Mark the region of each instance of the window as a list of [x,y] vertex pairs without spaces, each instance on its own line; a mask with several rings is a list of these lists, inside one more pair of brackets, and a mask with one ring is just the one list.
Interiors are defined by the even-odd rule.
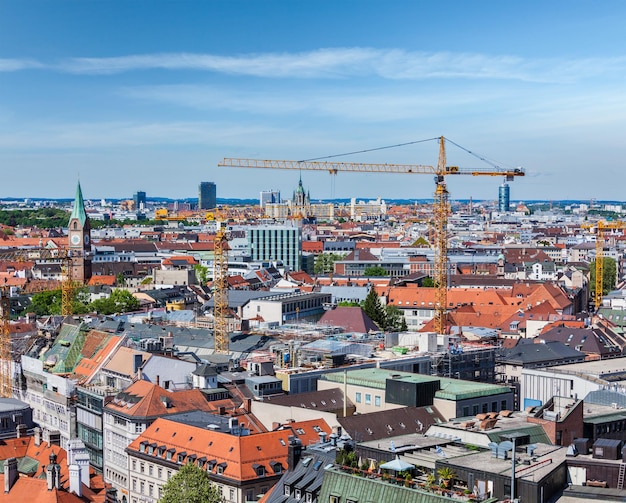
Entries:
[[286,484],[285,483],[284,490],[284,495],[286,496],[290,496],[290,487]]
[[140,493],[143,494],[144,492],[145,485],[144,481],[141,481],[140,484]]
[[329,499],[329,503],[340,503],[340,497],[335,495],[330,495]]
[[361,403],[362,399],[361,398],[361,392],[356,392],[355,399],[355,400],[357,403]]
[[482,406],[482,411],[483,413],[487,413],[488,411],[488,405],[487,403],[483,403]]
[[376,407],[380,407],[381,405],[381,397],[379,396],[375,396],[375,405]]
[[371,394],[365,394],[365,404],[371,404]]
[[160,467],[158,467],[158,475],[157,475],[160,480],[162,477],[162,468]]
[[145,466],[144,463],[140,463],[140,473],[144,473]]

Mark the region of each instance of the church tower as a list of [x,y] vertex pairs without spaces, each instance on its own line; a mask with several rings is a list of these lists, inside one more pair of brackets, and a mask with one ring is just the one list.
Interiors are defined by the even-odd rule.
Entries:
[[85,283],[91,278],[91,247],[90,222],[85,210],[80,182],[78,182],[73,207],[68,224],[69,232],[68,236],[69,242],[69,253],[71,257],[72,279],[80,283]]

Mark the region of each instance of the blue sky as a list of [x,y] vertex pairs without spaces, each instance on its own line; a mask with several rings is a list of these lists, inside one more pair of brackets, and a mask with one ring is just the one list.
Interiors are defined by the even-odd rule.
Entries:
[[[139,189],[151,196],[196,197],[199,181],[216,181],[218,197],[258,197],[260,190],[277,189],[288,197],[298,182],[298,172],[216,167],[223,157],[302,160],[444,136],[503,167],[523,166],[528,174],[511,185],[512,200],[588,198],[626,200],[623,189],[626,121],[626,1],[504,1],[336,0],[179,1],[149,0],[2,0],[0,8],[0,197],[72,197],[78,176],[86,198],[129,197]],[[431,198],[435,184],[428,175],[339,174],[335,179],[324,173],[302,171],[302,178],[313,199],[334,197]],[[437,164],[437,142],[429,142],[338,158],[344,161]],[[452,199],[496,198],[500,179],[461,177],[447,180]],[[470,168],[488,166],[452,145],[447,145],[448,163]]]

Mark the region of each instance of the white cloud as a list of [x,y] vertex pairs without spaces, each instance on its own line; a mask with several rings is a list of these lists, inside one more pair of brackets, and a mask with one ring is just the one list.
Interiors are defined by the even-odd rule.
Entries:
[[513,80],[532,82],[569,82],[614,72],[618,74],[624,71],[626,58],[622,57],[573,60],[541,59],[527,59],[515,56],[441,52],[412,52],[398,49],[384,50],[369,48],[335,48],[296,53],[278,53],[225,56],[207,54],[175,53],[124,56],[105,58],[72,58],[58,65],[58,70],[80,74],[113,74],[131,71],[152,69],[208,71],[225,74],[270,78],[339,78],[373,76],[393,80],[422,80],[435,78],[446,79],[456,78]]
[[45,65],[35,60],[29,59],[6,59],[0,58],[0,72],[13,72],[30,69],[40,69],[45,68]]

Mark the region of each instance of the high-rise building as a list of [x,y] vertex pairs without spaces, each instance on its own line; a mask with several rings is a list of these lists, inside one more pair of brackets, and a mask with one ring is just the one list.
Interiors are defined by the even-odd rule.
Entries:
[[133,199],[135,204],[135,209],[137,210],[141,210],[145,209],[146,203],[146,193],[143,191],[138,191],[133,195]]
[[267,191],[260,191],[260,208],[264,208],[266,204],[277,204],[281,202],[280,191],[271,190]]
[[510,188],[507,183],[503,183],[499,188],[498,211],[502,213],[508,212],[510,208]]
[[282,262],[285,267],[292,271],[298,271],[302,269],[302,238],[301,227],[294,225],[265,225],[247,228],[247,235],[248,247],[253,261]]
[[216,184],[213,182],[201,182],[199,186],[198,209],[203,210],[212,209],[217,207],[216,199]]

